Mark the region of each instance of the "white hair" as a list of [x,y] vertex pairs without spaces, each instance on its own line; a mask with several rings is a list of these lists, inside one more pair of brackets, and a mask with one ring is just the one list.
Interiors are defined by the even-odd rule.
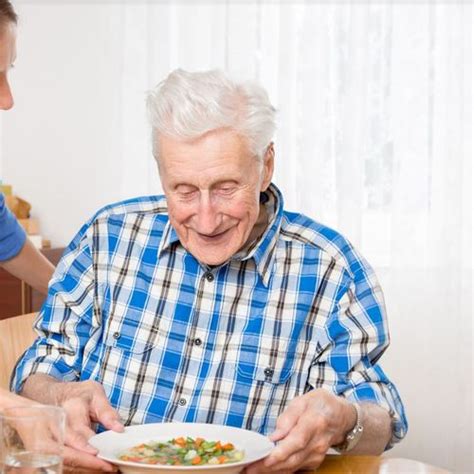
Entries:
[[247,140],[250,151],[261,158],[272,139],[276,128],[276,110],[270,102],[267,92],[258,83],[251,81],[240,83],[233,81],[221,70],[213,70],[202,72],[190,72],[177,68],[163,81],[148,93],[147,102],[148,117],[152,128],[153,154],[158,160],[158,142],[160,133],[176,139],[189,140],[195,139],[211,131],[226,128],[234,130]]

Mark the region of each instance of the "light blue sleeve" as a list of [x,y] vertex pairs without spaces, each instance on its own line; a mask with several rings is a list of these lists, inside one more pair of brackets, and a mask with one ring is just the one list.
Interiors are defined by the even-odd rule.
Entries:
[[26,234],[25,232],[16,219],[6,206],[4,195],[0,192],[0,262],[8,260],[16,256],[20,252],[24,245],[26,240]]

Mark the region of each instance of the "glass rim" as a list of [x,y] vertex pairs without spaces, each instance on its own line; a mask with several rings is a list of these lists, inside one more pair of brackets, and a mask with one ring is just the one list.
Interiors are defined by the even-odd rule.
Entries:
[[[40,412],[51,412],[62,416],[60,417],[65,417],[65,411],[62,407],[53,405],[46,405],[38,403],[39,404],[29,405],[30,406],[17,405],[4,408],[0,412],[0,419],[8,420],[13,419],[32,419],[43,413]],[[11,410],[25,411],[25,413],[14,414],[8,414]],[[34,411],[34,413],[26,413],[29,411]]]

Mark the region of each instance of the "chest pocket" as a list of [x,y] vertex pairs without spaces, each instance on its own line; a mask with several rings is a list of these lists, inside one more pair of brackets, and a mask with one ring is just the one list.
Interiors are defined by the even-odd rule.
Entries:
[[104,334],[104,343],[107,347],[119,349],[136,354],[142,354],[156,346],[158,338],[158,330],[145,330],[144,328],[138,327],[128,321],[123,321],[122,324],[111,324]]
[[242,332],[239,354],[237,364],[237,392],[247,399],[245,418],[245,428],[263,433],[269,433],[274,429],[277,418],[293,398],[298,395],[301,390],[299,386],[302,377],[296,376],[301,368],[301,350],[299,350],[301,329],[296,321],[289,318],[277,318],[272,315],[262,314],[249,320]]
[[240,356],[237,366],[238,374],[245,379],[273,384],[285,384],[293,373],[297,359],[296,349],[299,337],[299,329],[294,321],[286,321],[270,318],[263,314],[250,319],[244,330],[241,341]]
[[142,354],[156,346],[159,338],[161,316],[156,314],[155,311],[151,311],[146,308],[135,308],[117,303],[109,315],[103,335],[103,340],[106,347],[119,349],[136,354]]

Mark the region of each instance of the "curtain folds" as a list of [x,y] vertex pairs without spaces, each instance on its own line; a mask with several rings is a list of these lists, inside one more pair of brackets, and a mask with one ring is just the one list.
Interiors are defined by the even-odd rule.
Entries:
[[[472,377],[466,379],[466,373],[472,374],[472,170],[471,166],[472,12],[469,4],[427,3],[404,4],[396,3],[227,2],[212,5],[170,4],[125,6],[125,53],[135,41],[138,69],[128,73],[138,92],[152,86],[174,67],[193,69],[223,68],[237,77],[257,79],[264,84],[281,117],[277,134],[275,182],[282,188],[288,209],[301,211],[343,232],[365,255],[377,271],[385,290],[393,341],[384,365],[401,389],[411,423],[408,440],[394,452],[457,470],[470,469]],[[123,109],[124,128],[131,131],[142,118],[135,99]],[[135,174],[138,189],[146,179],[145,164],[127,173],[127,184]],[[437,431],[428,429],[434,415],[450,441],[440,441]],[[130,96],[130,84],[124,84],[123,96]],[[450,422],[438,421],[444,409]],[[130,143],[137,144],[143,139],[141,132]],[[143,15],[149,19],[144,29]],[[156,182],[148,190],[156,192]]]

